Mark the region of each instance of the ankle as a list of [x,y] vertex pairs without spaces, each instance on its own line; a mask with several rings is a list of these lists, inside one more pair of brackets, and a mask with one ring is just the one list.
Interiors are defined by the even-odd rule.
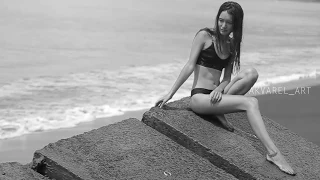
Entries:
[[273,155],[280,152],[279,151],[278,149],[277,149],[267,149],[268,155]]

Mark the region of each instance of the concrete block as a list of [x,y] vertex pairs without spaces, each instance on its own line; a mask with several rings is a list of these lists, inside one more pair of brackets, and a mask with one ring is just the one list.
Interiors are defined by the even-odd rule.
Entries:
[[27,166],[16,162],[9,162],[5,163],[1,163],[0,166],[0,180],[48,180],[48,178],[47,178],[33,170]]
[[207,160],[198,156],[189,150],[181,146],[164,135],[136,119],[128,119],[120,122],[81,134],[67,139],[59,140],[58,142],[50,144],[42,149],[35,152],[33,162],[33,168],[39,172],[57,180],[111,180],[134,179],[140,180],[155,179],[164,180],[168,179],[177,180],[199,179],[203,180],[220,179],[232,180],[237,178],[216,167]]
[[282,172],[274,165],[266,161],[266,151],[264,147],[254,134],[248,122],[245,112],[234,113],[226,114],[226,118],[235,126],[235,132],[230,132],[222,128],[220,124],[215,120],[214,116],[200,116],[191,111],[189,107],[190,98],[188,97],[168,104],[162,109],[156,107],[152,108],[143,115],[143,122],[169,137],[173,140],[204,158],[208,159],[215,166],[219,167],[239,179],[269,179],[320,179],[320,150],[318,146],[308,141],[286,128],[266,117],[263,117],[267,130],[277,146],[296,171],[298,174],[295,176],[288,175]]

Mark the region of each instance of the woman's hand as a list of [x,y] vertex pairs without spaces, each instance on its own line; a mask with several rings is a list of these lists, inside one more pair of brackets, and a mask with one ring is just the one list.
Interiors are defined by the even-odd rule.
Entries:
[[171,96],[168,94],[164,96],[158,100],[157,101],[155,104],[155,107],[158,106],[161,108],[162,108],[164,104],[172,98],[172,96]]
[[214,90],[210,93],[210,100],[212,103],[216,103],[221,101],[222,97],[222,93],[220,91]]

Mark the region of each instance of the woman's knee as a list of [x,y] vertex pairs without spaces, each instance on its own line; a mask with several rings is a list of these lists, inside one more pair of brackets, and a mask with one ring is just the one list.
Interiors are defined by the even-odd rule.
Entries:
[[259,107],[258,101],[257,98],[253,97],[246,97],[245,106],[246,106],[246,110],[253,109],[258,109]]
[[255,82],[256,82],[259,76],[259,75],[256,69],[252,67],[253,68],[250,68],[246,69],[244,73],[246,78],[250,79],[250,81]]

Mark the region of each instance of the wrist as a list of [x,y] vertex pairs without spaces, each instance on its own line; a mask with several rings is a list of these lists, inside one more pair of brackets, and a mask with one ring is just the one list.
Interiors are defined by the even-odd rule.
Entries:
[[223,92],[223,89],[221,88],[216,88],[213,90],[221,93]]
[[173,97],[174,93],[170,92],[167,94],[171,99]]

